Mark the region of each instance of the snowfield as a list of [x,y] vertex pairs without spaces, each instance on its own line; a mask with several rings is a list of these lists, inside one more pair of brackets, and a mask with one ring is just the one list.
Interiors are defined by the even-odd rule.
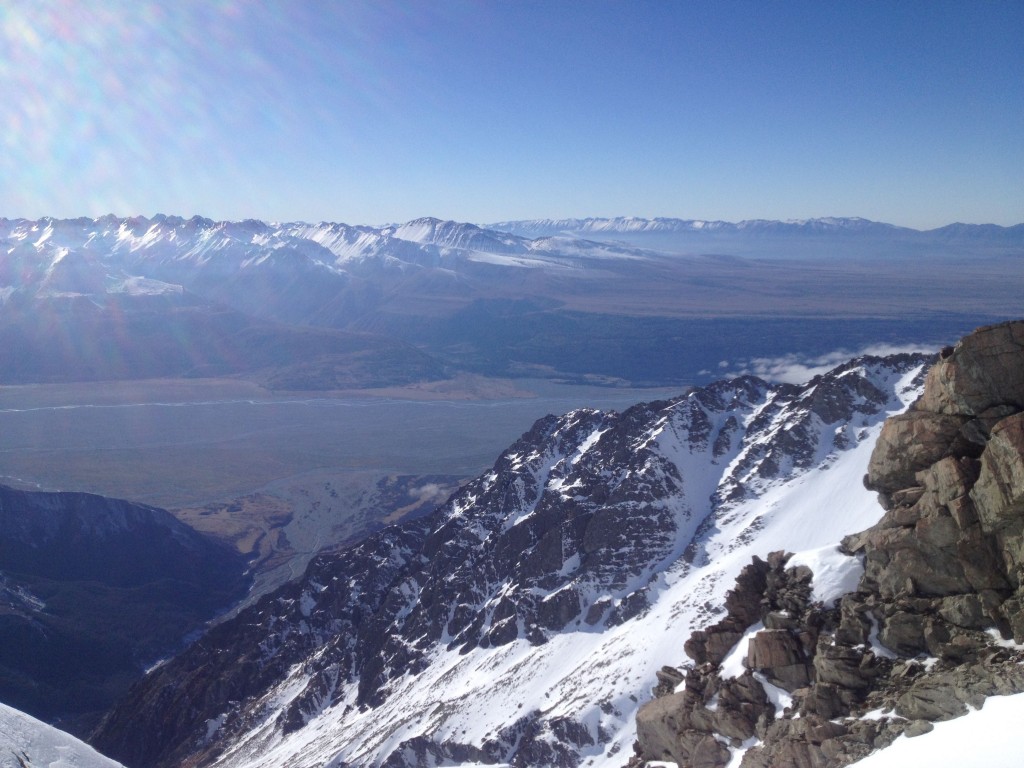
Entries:
[[13,708],[0,703],[0,768],[125,768],[121,764],[105,757],[83,742],[58,729],[41,722]]
[[934,724],[934,731],[911,739],[903,735],[887,748],[853,764],[858,768],[903,768],[914,765],[930,768],[962,768],[966,766],[982,768],[1017,768],[1022,764],[1017,730],[1024,721],[1024,694],[1009,696],[993,696],[985,700],[983,707],[957,719]]

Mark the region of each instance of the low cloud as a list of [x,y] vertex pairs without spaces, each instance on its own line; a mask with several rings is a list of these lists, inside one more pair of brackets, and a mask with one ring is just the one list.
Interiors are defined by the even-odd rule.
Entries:
[[771,382],[798,384],[805,383],[815,376],[825,373],[840,364],[853,358],[866,355],[881,356],[904,353],[936,353],[940,346],[933,344],[907,344],[903,345],[873,344],[854,351],[840,349],[818,356],[807,356],[793,353],[777,357],[755,358],[737,363],[738,370],[731,372],[730,376],[749,374],[754,375]]
[[409,490],[409,496],[417,499],[419,503],[437,502],[445,499],[450,491],[448,488],[444,488],[438,484],[434,483],[427,483],[419,487],[413,488]]

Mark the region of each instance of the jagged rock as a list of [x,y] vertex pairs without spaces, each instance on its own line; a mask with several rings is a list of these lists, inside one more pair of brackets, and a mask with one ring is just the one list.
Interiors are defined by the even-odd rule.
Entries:
[[921,482],[920,490],[916,488],[919,502],[927,493],[937,513],[939,507],[946,507],[955,500],[965,498],[968,491],[977,480],[979,471],[978,463],[972,459],[951,456],[939,460],[920,473],[918,478]]
[[965,439],[961,430],[970,417],[953,414],[943,414],[915,410],[892,417],[886,421],[870,459],[866,484],[869,489],[886,494],[917,486],[916,473],[927,468],[944,457],[979,454],[978,446]]
[[714,712],[713,726],[712,730],[741,743],[755,735],[757,726],[772,710],[767,695],[760,683],[747,673],[738,677],[724,681],[717,694],[717,707]]
[[919,613],[906,611],[897,611],[886,617],[879,633],[879,641],[888,648],[902,655],[912,656],[927,649],[924,635],[926,618]]
[[966,628],[979,629],[991,626],[996,617],[1000,602],[997,594],[991,590],[985,590],[980,593],[951,596],[942,599],[938,609],[939,615],[952,624]]
[[1024,521],[1024,414],[1018,414],[1004,419],[996,425],[981,457],[981,469],[970,495],[975,504],[982,527],[988,533],[998,533],[1007,532],[1019,537]]
[[812,687],[808,689],[801,702],[801,710],[806,713],[816,715],[829,720],[842,715],[849,711],[851,702],[848,690],[839,686],[819,681]]
[[737,578],[735,588],[727,593],[725,604],[727,612],[735,618],[736,622],[745,627],[749,626],[759,620],[761,615],[761,597],[767,585],[767,576],[772,567],[769,563],[755,556],[751,564],[745,567]]
[[836,765],[835,758],[837,751],[832,744],[831,757],[822,746],[849,733],[849,727],[811,715],[797,720],[778,720],[767,729],[764,740],[765,746],[749,751],[742,762],[743,768],[780,768],[787,765],[796,768],[829,768]]
[[1016,642],[1024,642],[1024,600],[1020,597],[1011,597],[1001,604],[999,610],[1000,615],[1004,618],[1008,628],[1013,637]]
[[1016,321],[978,329],[960,341],[950,355],[941,359],[928,374],[921,402],[922,408],[940,413],[979,415],[994,407],[1010,405],[1018,410],[1024,409],[1024,369],[1021,365],[1021,356],[1024,351],[1024,324]]
[[791,692],[806,686],[811,681],[812,668],[805,658],[800,642],[786,629],[767,629],[757,633],[750,639],[745,664],[748,668],[765,673],[772,682]]
[[779,610],[777,611],[769,611],[764,617],[764,624],[766,629],[773,630],[785,630],[798,631],[801,625],[799,617],[787,610]]
[[653,692],[656,697],[667,695],[675,692],[677,687],[685,680],[684,674],[674,667],[664,666],[656,674],[658,684]]
[[822,636],[813,662],[817,681],[826,684],[832,684],[855,693],[869,688],[873,679],[877,676],[877,671],[873,665],[874,655],[861,649],[835,645],[828,639]]
[[904,731],[904,735],[908,738],[912,738],[929,733],[934,730],[934,726],[929,720],[914,720],[909,723]]
[[[657,698],[645,706],[636,714],[638,741],[644,745],[644,755],[653,760],[667,760],[689,765],[691,754],[697,751],[697,746],[705,734],[699,734],[695,744],[692,737],[693,731],[687,731],[688,711],[684,706],[686,699],[685,694],[679,693]],[[728,759],[728,752],[726,748],[724,761],[710,765],[723,765]],[[702,749],[700,754],[707,756],[707,749]]]
[[854,646],[865,644],[868,639],[872,624],[871,619],[868,614],[870,608],[862,602],[847,597],[840,601],[840,614],[839,625],[835,632],[835,640],[843,645]]
[[[750,640],[745,664],[795,693],[793,711],[777,712],[756,730],[762,743],[745,753],[742,768],[808,767],[835,768],[855,761],[904,733],[911,737],[930,731],[932,721],[952,718],[982,705],[986,696],[1024,691],[1024,653],[994,645],[991,629],[1024,642],[1024,412],[1024,322],[981,329],[947,352],[928,375],[925,393],[908,413],[887,420],[871,458],[865,485],[878,491],[885,513],[873,528],[844,538],[843,550],[864,556],[865,571],[857,591],[842,598],[837,609],[829,611],[807,605],[805,575],[785,570],[778,552],[768,556],[759,606],[765,627]],[[733,597],[733,606],[752,624],[757,582],[749,572]],[[685,727],[716,728],[725,699],[718,694],[715,716],[690,717]],[[716,681],[711,667],[700,674],[699,691],[724,690],[730,681]],[[713,631],[740,631],[742,623],[732,611]],[[896,718],[858,719],[868,709],[894,710]],[[810,661],[808,677],[786,679],[784,673]],[[919,655],[936,657],[938,662],[920,663]]]
[[876,529],[869,533],[865,546],[867,554],[865,572],[865,579],[874,584],[883,598],[891,599],[914,594],[941,596],[969,592],[971,587],[962,563],[953,551],[934,546],[919,538],[914,529],[904,528]]
[[[748,626],[760,620],[762,596],[767,586],[767,577],[772,568],[769,563],[755,556],[750,564],[744,567],[737,578],[735,587],[726,594],[727,615],[717,623],[706,629],[693,632],[684,644],[684,652],[698,664],[718,665],[739,641]],[[776,562],[777,569],[782,563]]]
[[963,701],[957,697],[956,691],[944,680],[923,679],[916,682],[908,692],[899,697],[896,704],[896,713],[901,716],[913,720],[943,721],[966,714],[967,708]]

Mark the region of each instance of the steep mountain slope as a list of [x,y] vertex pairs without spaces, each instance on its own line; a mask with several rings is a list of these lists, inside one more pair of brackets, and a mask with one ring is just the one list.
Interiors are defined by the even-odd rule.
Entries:
[[773,386],[751,376],[718,383],[674,399],[637,406],[619,414],[584,410],[542,420],[499,458],[491,471],[463,487],[435,515],[378,533],[347,551],[315,558],[305,576],[212,630],[182,655],[151,673],[103,723],[92,743],[135,768],[177,765],[267,766],[358,765],[424,766],[465,761],[519,765],[622,765],[634,737],[633,715],[666,658],[678,655],[678,633],[706,624],[752,550],[789,540],[799,547],[823,546],[878,518],[872,497],[860,484],[872,441],[886,415],[903,409],[925,364],[919,356],[856,359],[803,386]]
[[184,637],[245,593],[245,563],[237,553],[200,535],[161,509],[87,494],[26,492],[0,486],[0,700],[49,721],[60,719],[77,732],[93,727],[96,715],[110,706],[147,667],[165,655],[179,650]]
[[[843,538],[844,557],[832,557],[832,566],[849,571],[840,588],[820,594],[821,583],[830,581],[824,570],[779,551],[746,567],[727,598],[727,617],[690,637],[685,649],[696,664],[670,674],[658,697],[638,713],[637,767],[654,758],[688,765],[764,768],[793,765],[842,767],[901,737],[916,737],[934,730],[932,722],[950,720],[982,707],[992,695],[1024,694],[1024,620],[1020,555],[1024,528],[1024,321],[983,328],[943,351],[911,409],[887,420],[872,453],[865,481],[877,494],[885,515],[868,530]],[[1009,734],[1002,734],[1002,754],[1016,753]]]

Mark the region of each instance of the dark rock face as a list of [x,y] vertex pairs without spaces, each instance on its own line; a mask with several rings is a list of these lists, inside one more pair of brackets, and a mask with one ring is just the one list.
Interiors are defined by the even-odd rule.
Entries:
[[0,700],[43,719],[61,719],[64,728],[87,732],[97,717],[143,675],[144,666],[180,649],[184,637],[245,593],[245,562],[236,552],[196,533],[164,510],[89,494],[22,492],[0,485]]
[[[924,393],[908,413],[887,420],[871,457],[866,485],[877,491],[885,512],[875,527],[844,539],[845,552],[862,558],[865,569],[858,588],[833,608],[812,604],[798,568],[785,568],[785,555],[775,552],[766,562],[757,560],[745,569],[728,601],[728,614],[715,625],[690,637],[684,648],[697,665],[685,671],[685,691],[657,690],[661,697],[639,710],[636,766],[653,759],[675,760],[682,766],[723,766],[733,757],[729,749],[701,750],[710,740],[736,748],[755,735],[758,742],[743,755],[742,767],[844,766],[889,743],[901,733],[916,735],[930,730],[930,722],[961,716],[991,695],[1024,692],[1024,653],[1002,647],[993,640],[1000,635],[1024,643],[1024,594],[1022,588],[1024,540],[1024,321],[979,329],[943,355],[927,376]],[[751,705],[758,697],[756,691],[722,711],[726,698],[719,692],[737,683],[766,692],[774,686],[792,693],[791,706]],[[726,654],[759,620],[765,626],[747,642],[744,676],[722,681],[719,668]],[[860,717],[873,709],[886,713],[870,720]],[[917,657],[922,654],[934,660],[924,665]]]
[[[134,768],[208,764],[256,732],[259,739],[277,740],[308,726],[328,708],[358,715],[393,706],[404,681],[426,673],[438,661],[521,642],[540,646],[565,633],[601,631],[648,609],[650,587],[670,564],[702,556],[696,543],[702,527],[730,502],[812,463],[815,457],[856,444],[863,425],[900,405],[893,382],[924,365],[923,357],[899,356],[856,360],[802,387],[771,386],[752,376],[721,382],[671,400],[638,405],[620,414],[585,410],[544,418],[498,458],[491,470],[463,487],[435,514],[377,533],[346,551],[318,556],[304,576],[218,626],[180,656],[155,671],[109,714],[91,743]],[[601,729],[566,716],[529,712],[477,742],[414,733],[381,746],[369,763],[423,767],[457,759],[514,764],[577,766],[584,751],[609,740]],[[788,634],[787,617],[807,601],[809,573],[782,578],[773,559],[729,603],[738,636],[762,614],[760,591],[769,590],[775,628]],[[794,632],[792,641],[765,649],[764,674],[796,688],[809,678],[813,637]],[[733,733],[751,733],[766,704],[753,679],[724,687],[720,697],[742,709],[744,715],[721,723]],[[712,633],[700,652],[717,659],[734,644]],[[722,754],[714,738],[686,747],[706,761]],[[288,686],[288,703],[276,711],[267,703]]]

